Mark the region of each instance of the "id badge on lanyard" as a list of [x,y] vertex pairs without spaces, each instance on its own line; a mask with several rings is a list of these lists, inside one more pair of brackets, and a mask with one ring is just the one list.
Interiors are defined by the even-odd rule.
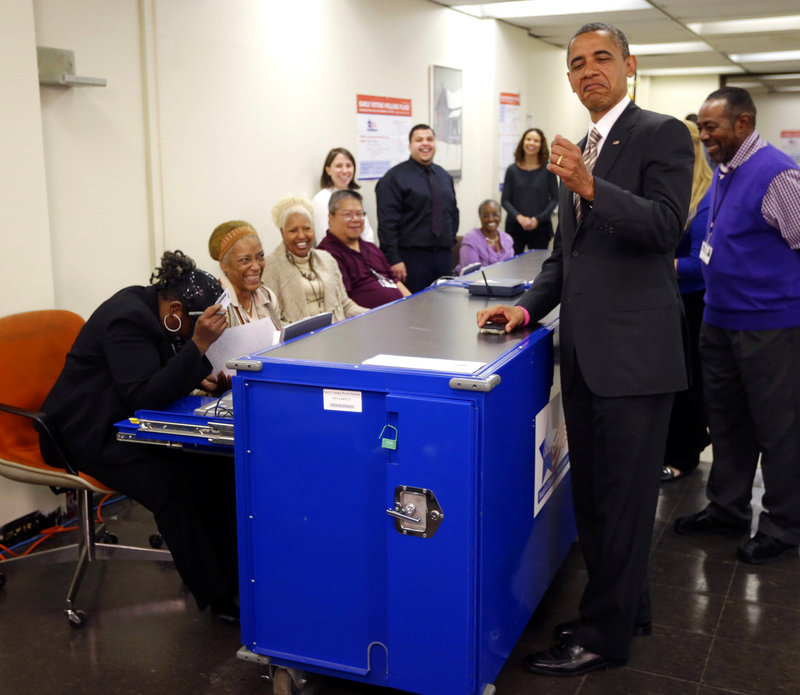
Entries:
[[702,243],[699,255],[700,260],[705,264],[708,265],[710,261],[713,250],[712,245],[707,241],[705,239]]

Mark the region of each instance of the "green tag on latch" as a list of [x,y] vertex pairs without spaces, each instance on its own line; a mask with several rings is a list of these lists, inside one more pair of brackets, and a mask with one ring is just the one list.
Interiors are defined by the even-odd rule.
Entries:
[[[383,449],[396,450],[397,448],[397,429],[391,425],[385,425],[380,434],[379,433],[379,438],[381,438],[381,445]],[[391,430],[388,435],[395,435],[393,437],[389,436],[385,437],[383,436],[387,429]]]

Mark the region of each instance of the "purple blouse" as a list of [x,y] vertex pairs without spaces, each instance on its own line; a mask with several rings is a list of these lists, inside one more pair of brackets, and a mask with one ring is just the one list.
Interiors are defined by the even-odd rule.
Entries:
[[483,267],[489,265],[512,258],[514,254],[512,237],[507,233],[498,229],[501,247],[499,251],[489,244],[481,229],[474,228],[464,236],[459,253],[459,263],[454,270],[455,275],[459,273],[462,268],[472,263],[480,262]]

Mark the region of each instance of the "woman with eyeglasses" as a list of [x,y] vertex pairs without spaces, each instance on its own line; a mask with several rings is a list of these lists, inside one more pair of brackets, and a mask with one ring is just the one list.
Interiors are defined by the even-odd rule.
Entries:
[[[331,195],[337,190],[349,190],[354,191],[361,188],[355,179],[356,169],[356,163],[353,155],[344,147],[334,147],[328,153],[324,163],[320,180],[321,189],[312,199],[314,227],[319,235],[323,235],[328,223],[328,206]],[[364,221],[364,229],[361,235],[363,239],[372,243],[376,243],[376,235],[368,220],[365,216]]]
[[362,197],[357,192],[345,189],[333,193],[329,201],[328,232],[317,248],[328,252],[335,258],[341,272],[345,289],[352,300],[367,308],[373,308],[410,295],[410,291],[396,277],[384,253],[374,244],[363,239],[365,216]]
[[314,229],[311,202],[302,197],[287,197],[278,201],[272,211],[273,220],[281,233],[282,241],[270,255],[265,258],[263,282],[276,293],[281,311],[280,319],[285,325],[320,313],[332,312],[334,322],[363,313],[368,310],[353,301],[346,292],[338,265],[331,255],[324,250],[314,249]]

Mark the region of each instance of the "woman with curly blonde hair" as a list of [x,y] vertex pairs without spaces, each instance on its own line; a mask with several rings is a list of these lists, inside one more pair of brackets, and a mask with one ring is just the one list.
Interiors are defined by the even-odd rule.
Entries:
[[263,280],[277,295],[281,310],[281,322],[289,323],[324,312],[332,312],[334,322],[368,311],[351,300],[347,294],[337,262],[330,254],[322,250],[313,248],[314,239],[313,210],[311,203],[305,198],[293,196],[278,200],[272,211],[273,221],[280,231],[283,240],[265,260]]

